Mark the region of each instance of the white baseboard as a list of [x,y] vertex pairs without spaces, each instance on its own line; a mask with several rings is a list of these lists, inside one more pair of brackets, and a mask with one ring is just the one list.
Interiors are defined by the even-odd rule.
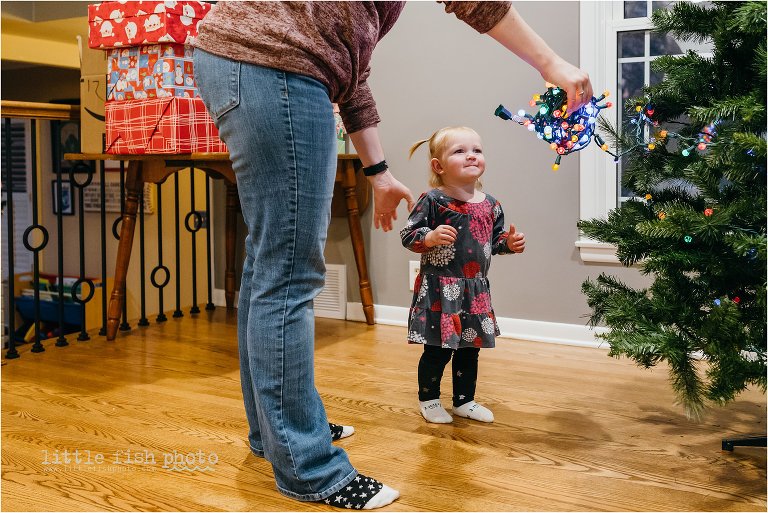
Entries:
[[[593,328],[583,325],[559,323],[521,319],[497,317],[497,321],[501,333],[500,337],[559,344],[592,347],[606,347],[606,343],[596,338],[595,333],[604,333],[608,329],[599,327]],[[405,327],[407,323],[408,308],[383,305],[374,305],[374,318],[377,323]],[[361,303],[347,303],[347,320],[365,322],[365,317]]]
[[[226,303],[225,290],[223,289],[214,288],[212,292],[212,298],[214,306],[226,307]],[[239,292],[236,292],[234,306],[236,307],[239,296]]]
[[[521,319],[497,317],[497,321],[501,333],[500,337],[549,343],[599,348],[607,346],[605,342],[595,338],[595,333],[604,333],[608,330],[602,327],[590,328],[585,325],[559,323]],[[405,327],[407,324],[408,308],[384,305],[374,305],[375,321],[380,324]],[[362,304],[358,302],[346,302],[346,319],[350,321],[366,322]],[[213,301],[216,306],[225,306],[225,297],[223,289],[213,289]],[[237,295],[235,305],[237,304]]]

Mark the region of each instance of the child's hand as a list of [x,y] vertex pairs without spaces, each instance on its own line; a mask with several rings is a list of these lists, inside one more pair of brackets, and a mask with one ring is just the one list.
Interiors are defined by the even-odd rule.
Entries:
[[426,246],[431,248],[432,247],[440,245],[449,245],[455,243],[457,236],[457,231],[454,227],[447,225],[440,225],[436,228],[427,234],[424,240]]
[[525,234],[521,232],[517,233],[514,224],[510,224],[510,229],[508,233],[507,243],[508,247],[512,252],[517,253],[522,253],[525,249]]

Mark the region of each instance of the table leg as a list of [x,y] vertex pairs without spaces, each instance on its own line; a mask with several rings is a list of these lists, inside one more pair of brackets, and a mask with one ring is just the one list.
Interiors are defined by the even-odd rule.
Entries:
[[239,201],[237,187],[235,184],[227,183],[225,229],[225,293],[226,307],[230,309],[234,308],[235,288],[235,270],[236,250],[237,220],[236,216],[239,209]]
[[107,340],[114,340],[117,332],[121,317],[123,305],[125,301],[127,269],[129,265],[134,235],[139,194],[144,183],[142,175],[142,163],[138,161],[130,161],[126,176],[125,191],[126,196],[116,260],[113,288],[108,309],[107,320]]
[[374,325],[374,310],[371,285],[369,280],[362,232],[356,195],[356,186],[355,167],[352,161],[344,160],[338,164],[343,166],[342,177],[342,186],[344,190],[348,215],[348,222],[356,264],[358,272],[360,293],[367,324]]

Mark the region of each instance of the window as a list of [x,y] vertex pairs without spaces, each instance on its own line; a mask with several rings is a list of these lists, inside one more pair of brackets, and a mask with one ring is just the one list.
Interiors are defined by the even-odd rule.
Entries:
[[[711,54],[711,44],[676,41],[671,35],[651,33],[650,15],[653,11],[670,7],[675,2],[646,0],[642,1],[581,1],[580,6],[580,66],[589,73],[596,94],[609,89],[614,107],[603,111],[603,116],[615,126],[620,124],[625,100],[640,95],[643,85],[656,84],[664,77],[650,70],[650,63],[659,55],[680,55],[692,49],[704,55]],[[622,201],[632,197],[632,191],[624,190],[620,187],[623,162],[616,164],[611,157],[598,150],[590,149],[580,153],[580,219],[603,218]],[[617,263],[614,246],[582,237],[576,243],[584,262]]]
[[[32,272],[32,253],[26,250],[22,242],[24,232],[32,223],[31,197],[28,186],[31,182],[31,142],[29,132],[30,120],[19,120],[13,119],[10,123],[12,158],[11,169],[11,176],[13,211],[14,273]],[[9,154],[6,148],[6,119],[0,121],[0,145],[2,158],[0,162],[2,189],[2,207],[0,215],[2,238],[1,242],[2,248],[1,257],[2,279],[6,280],[8,276],[8,228],[7,224],[8,192],[8,185],[6,181],[6,159]]]

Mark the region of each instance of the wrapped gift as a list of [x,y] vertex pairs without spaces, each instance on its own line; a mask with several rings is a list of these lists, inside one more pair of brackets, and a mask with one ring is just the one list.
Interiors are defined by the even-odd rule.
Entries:
[[94,48],[113,48],[160,42],[185,43],[197,35],[197,26],[210,9],[212,4],[199,1],[181,1],[168,0],[164,1],[114,1],[88,5],[89,33],[89,47]]
[[108,102],[105,107],[106,125],[106,153],[113,154],[181,154],[199,152],[226,152],[227,148],[218,136],[218,132],[205,108],[201,98],[173,98],[134,100],[119,102]]
[[120,101],[136,99],[148,99],[174,97],[194,98],[199,96],[194,79],[194,73],[192,57],[193,48],[187,45],[167,43],[108,50],[108,68],[107,101]]

